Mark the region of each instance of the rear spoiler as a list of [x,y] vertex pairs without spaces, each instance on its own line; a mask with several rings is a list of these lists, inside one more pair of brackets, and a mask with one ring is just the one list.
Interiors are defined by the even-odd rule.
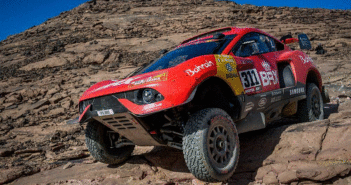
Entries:
[[311,50],[311,44],[309,39],[307,35],[303,33],[304,34],[300,34],[299,33],[298,38],[294,38],[290,35],[283,36],[280,40],[285,44],[290,44],[294,43],[299,42],[300,48],[300,49]]

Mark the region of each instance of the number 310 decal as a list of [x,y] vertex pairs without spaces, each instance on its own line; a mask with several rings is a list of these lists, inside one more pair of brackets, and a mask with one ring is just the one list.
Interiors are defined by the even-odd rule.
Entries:
[[258,74],[256,69],[248,69],[250,70],[241,71],[239,72],[240,76],[244,89],[251,88],[251,87],[260,86],[261,84]]

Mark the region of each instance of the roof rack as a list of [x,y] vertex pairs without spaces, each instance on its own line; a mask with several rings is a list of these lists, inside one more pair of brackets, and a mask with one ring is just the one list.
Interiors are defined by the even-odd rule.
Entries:
[[232,30],[232,28],[230,27],[224,27],[226,28],[221,28],[216,30],[212,30],[212,31],[201,34],[188,39],[182,42],[181,44],[184,44],[188,42],[196,40],[202,38],[206,37],[220,33],[222,33],[227,32]]

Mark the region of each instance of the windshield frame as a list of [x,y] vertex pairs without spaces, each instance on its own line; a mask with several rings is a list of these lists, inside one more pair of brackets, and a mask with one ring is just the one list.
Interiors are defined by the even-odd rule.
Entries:
[[[215,39],[211,38],[195,41],[191,41],[178,46],[164,54],[159,57],[151,62],[152,63],[145,64],[139,68],[130,75],[126,76],[129,77],[130,77],[155,71],[157,71],[158,70],[154,70],[146,72],[145,71],[156,63],[162,58],[164,57],[171,52],[173,52],[179,49],[183,49],[190,46],[193,46],[205,43],[218,43],[218,45],[214,48],[212,52],[207,54],[203,54],[198,56],[192,57],[193,58],[205,55],[217,54],[221,54],[223,51],[228,45],[237,35],[238,34],[230,34],[232,35],[227,35],[222,39]],[[157,69],[159,70],[168,69],[174,67],[175,67],[181,63],[179,63],[173,66],[161,69]],[[190,58],[186,60],[181,62],[182,63],[186,61],[192,59]]]

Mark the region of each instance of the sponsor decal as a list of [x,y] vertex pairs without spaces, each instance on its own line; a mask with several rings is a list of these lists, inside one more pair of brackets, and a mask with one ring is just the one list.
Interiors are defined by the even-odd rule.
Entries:
[[112,109],[107,109],[109,110],[105,110],[97,111],[98,116],[104,116],[109,115],[113,115],[114,113]]
[[199,72],[203,69],[209,68],[210,67],[214,65],[212,61],[207,61],[199,66],[195,65],[194,69],[188,69],[184,71],[190,76],[192,76]]
[[265,98],[261,98],[258,103],[259,108],[260,107],[264,107],[266,105],[267,101],[267,99]]
[[238,77],[238,74],[236,73],[228,73],[227,75],[226,73],[226,78],[234,78]]
[[256,91],[259,91],[263,89],[261,88],[263,87],[259,86],[257,88],[256,86]]
[[271,92],[272,96],[282,95],[280,94],[282,94],[282,90],[275,90],[277,91],[273,91]]
[[275,96],[277,97],[272,97],[271,99],[271,103],[277,102],[281,100],[283,98],[280,96]]
[[246,89],[245,92],[246,94],[250,93],[255,92],[255,88],[253,87],[254,88]]
[[216,55],[219,57],[216,57],[217,62],[230,62],[230,63],[234,62],[233,58],[231,57],[233,56],[225,55]]
[[[257,71],[256,69],[251,69],[242,71],[239,72],[242,84],[244,88],[244,89],[248,89],[252,87],[260,86],[261,84],[261,83],[258,76]],[[254,88],[253,90],[255,90]]]
[[126,84],[130,84],[130,82],[139,78],[141,77],[137,77],[135,78],[130,78],[118,81],[115,82],[104,86],[98,88],[92,91],[93,92],[94,92],[105,89],[111,87],[113,87]]
[[263,86],[266,86],[274,84],[275,86],[278,82],[278,73],[275,69],[274,71],[262,71],[261,70],[260,75],[262,82]]
[[246,105],[244,111],[245,109],[245,112],[252,110],[254,106],[254,103],[252,102],[248,102]]
[[307,56],[308,57],[300,56],[298,57],[302,60],[300,61],[303,61],[303,64],[308,63],[313,63],[313,62],[312,58]]
[[302,93],[306,92],[305,91],[304,87],[302,87],[300,88],[291,89],[290,91],[290,95],[294,95]]
[[163,105],[161,104],[163,103],[154,103],[150,104],[144,105],[143,110],[146,111],[152,111],[152,110],[157,108]]
[[232,72],[233,71],[233,67],[229,64],[231,63],[227,63],[225,66],[228,72]]
[[251,60],[244,59],[240,61],[242,62],[240,63],[245,64],[252,64],[254,62]]
[[161,73],[163,74],[159,74],[154,76],[149,77],[145,79],[140,80],[131,82],[129,86],[130,87],[132,86],[146,84],[156,82],[162,81],[166,81],[167,79],[168,73]]
[[271,68],[271,67],[269,63],[265,61],[264,60],[261,64],[263,68],[267,71],[272,71]]

